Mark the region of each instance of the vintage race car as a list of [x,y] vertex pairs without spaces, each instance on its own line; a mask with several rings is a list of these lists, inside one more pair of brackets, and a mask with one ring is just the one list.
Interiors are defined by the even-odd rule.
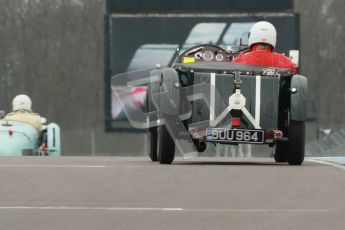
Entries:
[[27,123],[18,121],[9,121],[0,119],[0,156],[60,156],[61,154],[60,129],[58,125],[53,123],[43,126],[44,128],[40,135],[39,135],[34,127]]
[[201,152],[206,149],[207,144],[254,144],[276,146],[274,156],[275,162],[287,162],[291,165],[301,165],[304,159],[306,107],[307,91],[307,78],[300,75],[294,75],[290,70],[270,67],[231,63],[234,54],[214,45],[198,45],[187,50],[178,56],[174,64],[168,68],[157,68],[150,72],[151,77],[148,93],[148,117],[149,122],[156,120],[156,124],[149,127],[150,155],[151,161],[158,161],[163,164],[170,164],[174,158],[176,146],[185,157],[191,156],[193,151]]

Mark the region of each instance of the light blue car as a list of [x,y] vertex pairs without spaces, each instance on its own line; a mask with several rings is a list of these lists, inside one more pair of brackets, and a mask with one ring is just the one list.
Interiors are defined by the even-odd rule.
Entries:
[[51,123],[45,126],[40,136],[34,127],[27,123],[18,121],[9,121],[0,119],[0,156],[33,156],[37,155],[42,156],[61,156],[61,146],[60,129],[58,125],[54,123]]

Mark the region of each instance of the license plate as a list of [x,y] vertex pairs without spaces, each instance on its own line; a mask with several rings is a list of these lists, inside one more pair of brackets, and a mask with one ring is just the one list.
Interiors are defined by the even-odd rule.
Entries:
[[235,129],[213,128],[207,128],[206,131],[206,140],[211,141],[219,142],[240,143],[263,143],[264,141],[264,131],[262,130],[257,130],[239,129]]

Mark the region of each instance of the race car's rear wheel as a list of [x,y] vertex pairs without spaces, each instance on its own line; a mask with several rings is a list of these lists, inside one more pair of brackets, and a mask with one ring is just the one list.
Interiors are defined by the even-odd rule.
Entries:
[[278,142],[276,146],[274,157],[275,161],[276,162],[278,163],[287,162],[288,155],[289,143],[285,142]]
[[290,123],[289,132],[289,146],[288,150],[289,150],[288,154],[288,158],[287,160],[290,165],[300,165],[302,164],[304,160],[305,140],[305,122],[303,121],[292,121],[291,119]]
[[175,146],[174,141],[171,137],[165,125],[161,125],[163,126],[158,127],[158,131],[157,136],[158,134],[158,141],[157,139],[158,144],[157,148],[158,152],[158,160],[160,164],[170,164],[173,162],[175,154]]
[[157,127],[152,127],[154,128],[150,128],[148,132],[149,140],[149,156],[152,161],[158,161],[157,150]]

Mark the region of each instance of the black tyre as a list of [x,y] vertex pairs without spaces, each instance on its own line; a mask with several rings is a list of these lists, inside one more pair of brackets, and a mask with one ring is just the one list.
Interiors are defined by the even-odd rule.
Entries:
[[149,156],[152,161],[158,161],[157,148],[157,127],[152,127],[154,128],[150,128],[148,132],[149,140]]
[[278,142],[276,146],[274,157],[275,162],[280,163],[287,162],[289,151],[288,152],[289,147],[289,143],[287,142]]
[[163,126],[158,127],[158,134],[157,132],[158,138],[158,148],[157,146],[158,154],[158,160],[160,164],[170,164],[173,162],[175,154],[175,146],[174,141],[171,137],[165,125],[161,125]]
[[300,165],[302,164],[304,160],[305,142],[305,122],[303,121],[292,121],[291,119],[290,123],[289,132],[289,138],[288,159],[288,163],[291,165]]

